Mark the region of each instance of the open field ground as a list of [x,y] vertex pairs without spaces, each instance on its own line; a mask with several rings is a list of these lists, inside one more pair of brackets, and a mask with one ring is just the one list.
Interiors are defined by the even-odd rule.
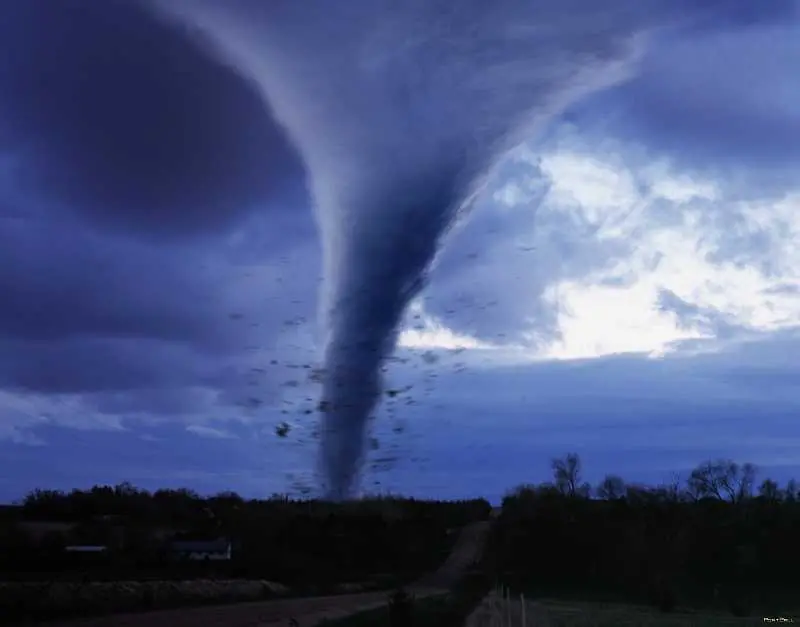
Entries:
[[744,627],[800,623],[800,613],[771,616],[759,616],[738,618],[723,614],[694,611],[678,608],[675,612],[663,613],[652,607],[624,604],[563,601],[548,599],[527,600],[522,597],[508,597],[497,591],[492,591],[475,610],[464,627]]

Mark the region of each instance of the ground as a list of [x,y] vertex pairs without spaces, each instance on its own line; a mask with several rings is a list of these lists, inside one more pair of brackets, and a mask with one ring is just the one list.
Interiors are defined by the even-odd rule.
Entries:
[[[387,601],[387,592],[381,592],[322,597],[300,598],[251,603],[246,603],[108,616],[68,621],[41,623],[50,627],[259,627],[273,625],[288,625],[291,618],[297,620],[300,627],[310,627],[325,618],[336,618],[384,605]],[[444,593],[481,555],[484,541],[490,525],[488,521],[469,524],[462,530],[459,538],[448,558],[437,571],[426,575],[409,588],[409,592],[417,598]]]
[[758,617],[737,618],[722,614],[677,611],[669,614],[661,613],[655,608],[626,604],[581,602],[540,599],[532,602],[521,597],[505,598],[501,591],[495,591],[484,600],[468,619],[465,627],[494,627],[499,624],[521,627],[533,626],[540,627],[644,627],[742,627],[800,622],[800,618],[782,617]]

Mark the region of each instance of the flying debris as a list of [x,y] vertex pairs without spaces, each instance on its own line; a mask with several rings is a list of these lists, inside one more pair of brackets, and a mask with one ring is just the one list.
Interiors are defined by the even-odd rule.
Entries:
[[439,357],[432,351],[428,350],[421,355],[421,359],[427,364],[434,364],[439,361]]

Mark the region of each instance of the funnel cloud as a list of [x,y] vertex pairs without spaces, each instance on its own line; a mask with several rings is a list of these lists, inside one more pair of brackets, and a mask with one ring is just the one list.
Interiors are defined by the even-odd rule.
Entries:
[[401,3],[390,0],[152,0],[165,15],[189,25],[217,55],[255,85],[306,163],[324,254],[324,283],[320,297],[320,323],[323,334],[324,383],[320,405],[323,417],[320,469],[324,492],[328,498],[348,498],[357,492],[368,420],[381,394],[381,367],[394,348],[404,309],[422,288],[448,230],[465,214],[487,176],[509,148],[580,98],[629,78],[648,38],[664,25],[674,25],[696,11],[665,0],[494,0],[407,0]]

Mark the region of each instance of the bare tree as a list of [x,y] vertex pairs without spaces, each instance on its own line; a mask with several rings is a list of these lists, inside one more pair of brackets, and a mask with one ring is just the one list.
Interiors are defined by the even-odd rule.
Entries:
[[659,489],[662,494],[665,501],[674,502],[681,502],[686,500],[688,496],[686,491],[683,487],[681,477],[679,473],[674,473],[669,480],[660,486]]
[[754,465],[747,463],[740,465],[733,461],[724,459],[705,462],[692,471],[688,480],[689,493],[696,499],[703,498],[715,498],[721,500],[728,500],[735,503],[752,496],[755,479],[756,469]]
[[599,498],[607,500],[616,500],[624,497],[626,493],[626,486],[624,480],[620,477],[616,475],[607,475],[597,487],[595,491],[596,494]]
[[582,477],[581,475],[582,467],[578,454],[574,453],[569,453],[562,459],[553,459],[550,464],[554,474],[554,480],[556,489],[561,493],[572,497],[577,496],[588,497],[591,493],[591,486],[587,483],[581,481]]
[[781,500],[783,496],[782,491],[774,480],[766,479],[761,484],[758,491],[760,497],[766,500],[773,501]]
[[741,466],[739,482],[737,489],[737,502],[752,497],[755,483],[757,470],[755,465],[751,463],[746,463]]
[[786,501],[793,502],[797,500],[800,493],[796,480],[790,479],[787,483],[786,487],[784,491],[784,498]]

